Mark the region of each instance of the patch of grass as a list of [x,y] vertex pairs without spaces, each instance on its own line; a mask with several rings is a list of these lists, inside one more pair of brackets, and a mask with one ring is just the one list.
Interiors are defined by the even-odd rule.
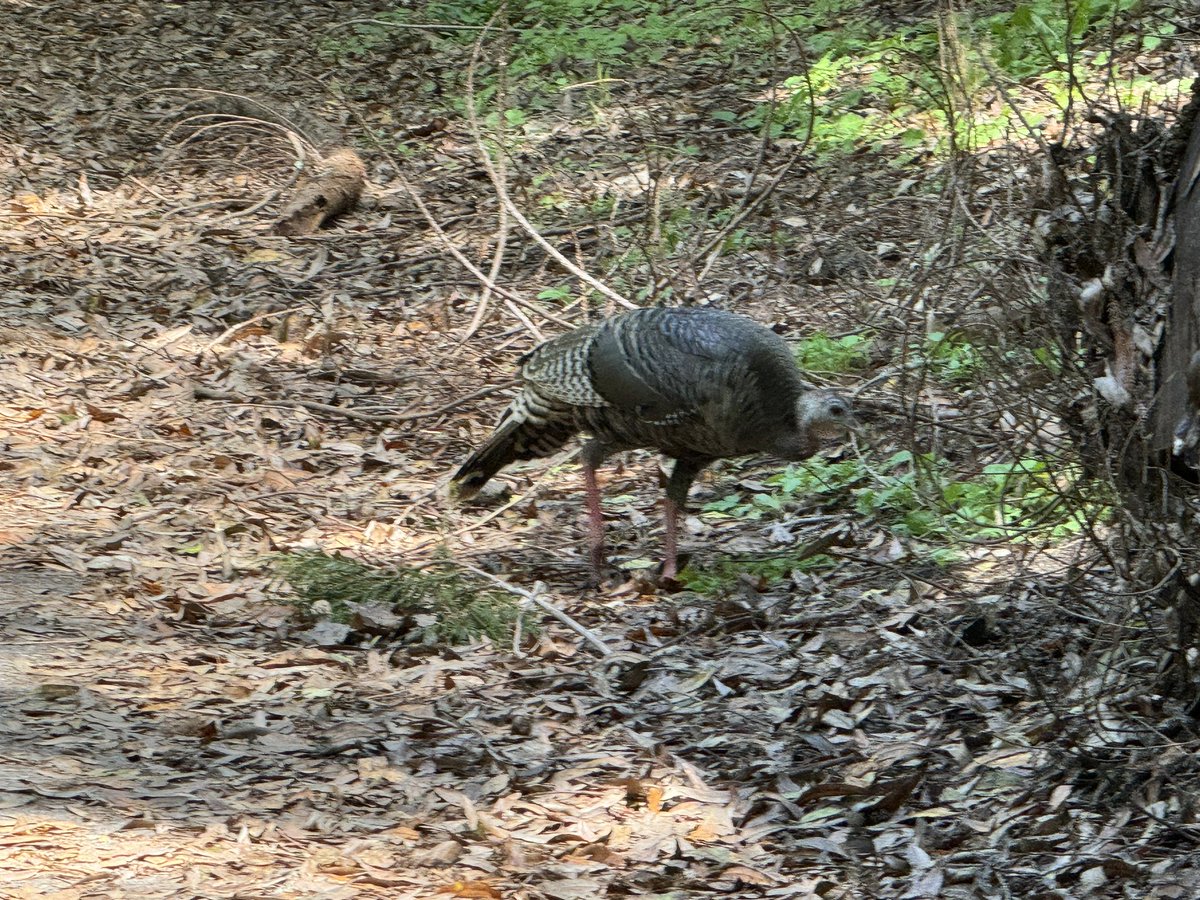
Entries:
[[[831,462],[815,458],[764,480],[767,491],[732,494],[701,507],[702,516],[759,520],[778,517],[787,506],[808,497],[840,495],[862,517],[875,520],[896,536],[917,539],[928,546],[927,557],[941,565],[955,562],[969,544],[998,539],[1021,542],[1061,540],[1080,533],[1088,522],[1106,519],[1111,509],[1102,498],[1081,495],[1079,468],[1049,460],[1026,458],[989,464],[973,475],[962,476],[944,459],[902,451],[878,465],[856,459]],[[740,571],[775,579],[801,567],[784,555],[759,564],[722,563],[697,573],[698,585],[726,584]]]
[[839,338],[833,338],[822,332],[818,332],[796,344],[793,351],[798,363],[804,370],[817,373],[838,374],[862,369],[868,363],[871,340],[868,336],[860,334],[847,335]]
[[680,573],[679,579],[686,588],[699,594],[716,594],[728,589],[738,578],[747,575],[769,584],[777,582],[796,572],[809,572],[830,569],[837,563],[834,559],[824,554],[800,557],[785,554],[758,560],[740,561],[732,559],[721,560],[710,566],[695,567],[690,565]]
[[[605,92],[611,73],[662,63],[673,49],[706,45],[715,33],[740,44],[743,33],[733,26],[747,15],[721,0],[694,0],[685,10],[667,0],[524,0],[508,5],[507,19],[495,19],[497,28],[510,27],[511,43],[507,56],[507,72],[510,80],[533,79],[532,84],[555,90],[585,78],[595,81],[598,91]],[[430,0],[377,14],[371,22],[358,23],[323,40],[318,50],[327,57],[342,58],[365,54],[392,42],[400,24],[469,26],[467,30],[425,31],[425,35],[436,51],[439,44],[465,45],[477,39],[476,29],[490,22],[501,5],[500,0]],[[481,80],[486,89],[490,83],[486,77]]]
[[[867,0],[816,0],[779,16],[762,15],[753,4],[741,7],[718,0],[696,0],[684,6],[665,0],[523,0],[509,3],[491,42],[506,40],[506,74],[512,106],[502,112],[511,128],[519,129],[531,119],[529,111],[552,108],[568,88],[598,115],[613,103],[614,85],[640,69],[677,64],[682,52],[699,66],[734,64],[757,99],[709,112],[714,122],[755,131],[764,129],[775,138],[810,139],[810,150],[820,159],[891,145],[897,158],[957,146],[983,146],[1017,127],[1010,110],[987,102],[952,108],[951,94],[960,90],[968,101],[990,86],[989,66],[1020,80],[1037,79],[1040,90],[1063,106],[1085,77],[1071,78],[1069,51],[1095,47],[1101,56],[1115,39],[1118,49],[1132,41],[1151,49],[1177,30],[1168,21],[1152,20],[1132,36],[1114,27],[1135,11],[1140,0],[1026,0],[1005,11],[975,18],[964,12],[943,32],[934,16],[902,24],[885,21]],[[407,24],[460,26],[460,30],[422,30],[434,53],[443,48],[459,53],[500,10],[502,0],[426,0],[387,11],[324,36],[317,50],[329,59],[349,60],[396,51],[410,37],[397,26]],[[795,58],[793,40],[802,43],[808,61],[803,72],[784,76],[771,100],[760,88],[765,71],[744,61]],[[477,98],[484,110],[496,96],[498,76],[485,68],[477,74]],[[462,109],[461,82],[441,86]],[[947,87],[947,53],[956,57],[954,90]],[[1134,94],[1157,87],[1148,76],[1127,88]],[[1088,61],[1089,71],[1100,71],[1104,62]]]
[[275,561],[276,568],[295,593],[294,604],[308,615],[314,615],[314,605],[320,604],[328,608],[327,616],[337,622],[349,622],[356,605],[386,606],[398,613],[413,617],[423,643],[436,644],[463,643],[485,635],[498,643],[510,639],[520,612],[510,595],[493,590],[446,561],[418,571],[404,566],[390,569],[369,566],[342,556],[315,552],[281,555]]

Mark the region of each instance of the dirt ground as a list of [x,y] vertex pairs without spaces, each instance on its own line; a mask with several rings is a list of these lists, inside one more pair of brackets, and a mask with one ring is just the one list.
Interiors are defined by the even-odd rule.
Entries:
[[[497,241],[497,203],[468,127],[436,85],[468,55],[442,56],[412,31],[359,56],[324,52],[347,25],[391,10],[387,3],[57,2],[0,4],[0,491],[0,896],[16,898],[681,897],[1200,897],[1193,771],[1180,744],[1165,742],[1153,778],[1122,781],[1122,756],[1085,753],[1091,711],[1044,691],[1079,658],[1076,622],[1039,592],[1020,549],[993,549],[952,574],[911,553],[858,514],[813,498],[772,522],[688,517],[682,542],[696,564],[833,537],[836,567],[771,583],[745,576],[716,594],[662,589],[636,574],[662,543],[658,460],[632,453],[604,469],[611,555],[634,576],[589,589],[579,471],[571,457],[518,467],[486,503],[459,509],[444,498],[445,480],[503,409],[517,357],[539,339],[613,307],[609,301],[521,306],[526,324],[496,296],[473,337],[480,283],[449,256],[404,185],[410,184],[460,250],[486,272]],[[917,198],[875,203],[896,179],[884,165],[789,174],[759,227],[789,229],[790,253],[749,252],[716,265],[704,289],[796,337],[817,327],[841,335],[883,314],[860,285],[904,270],[903,238],[937,224],[939,211]],[[331,645],[298,614],[270,564],[273,555],[295,549],[340,551],[380,564],[418,564],[443,553],[543,596],[595,633],[613,653],[602,659],[571,630],[547,619],[539,638],[517,649],[480,642],[450,649],[365,637]],[[215,126],[200,91],[235,91],[315,119],[320,143],[353,143],[368,163],[368,190],[360,209],[312,237],[276,238],[269,229],[295,178],[296,147],[271,127]],[[627,121],[564,114],[510,173],[517,205],[556,184],[565,197],[637,186],[640,173],[618,163],[637,130]],[[697,205],[726,200],[759,142],[712,131],[679,174]],[[660,116],[659,142],[695,127],[684,108],[727,101],[723,80],[678,70],[638,88]],[[568,217],[544,227],[557,249],[588,270],[610,261],[624,207],[603,222]],[[567,280],[536,244],[513,231],[501,280],[528,299]],[[695,487],[696,507],[779,469],[765,461],[718,466]],[[905,424],[883,421],[877,441],[898,448]],[[663,285],[696,289],[668,265]],[[1069,568],[1079,547],[1041,564]]]

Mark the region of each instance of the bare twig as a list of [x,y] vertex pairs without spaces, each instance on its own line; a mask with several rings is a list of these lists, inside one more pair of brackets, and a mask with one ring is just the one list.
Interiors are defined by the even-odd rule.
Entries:
[[212,351],[218,346],[222,344],[241,331],[265,320],[281,316],[285,316],[303,311],[299,308],[288,308],[288,309],[268,311],[229,327],[202,349],[201,356]]
[[135,99],[154,94],[165,94],[169,93],[206,96],[219,104],[223,99],[236,108],[237,112],[223,112],[217,109],[186,118],[168,130],[167,136],[190,122],[204,119],[221,120],[221,124],[252,124],[258,126],[265,125],[284,134],[292,133],[302,140],[310,153],[319,156],[315,142],[297,122],[280,112],[275,107],[249,96],[223,90],[195,88],[160,88],[146,92]]
[[491,385],[442,405],[432,410],[410,413],[389,414],[364,412],[349,408],[302,399],[249,398],[234,393],[199,385],[193,386],[193,397],[203,400],[221,400],[251,406],[263,406],[279,408],[300,407],[315,412],[340,416],[358,421],[391,424],[398,424],[441,415],[470,401],[513,386],[520,382],[514,379],[497,385]]
[[768,114],[764,120],[762,136],[754,170],[751,175],[746,194],[739,209],[721,229],[705,243],[696,255],[705,257],[705,262],[695,279],[696,284],[702,283],[719,258],[726,239],[775,192],[783,178],[802,157],[810,144],[817,117],[816,102],[816,90],[813,84],[804,44],[798,33],[781,17],[766,9],[758,12],[775,26],[783,27],[796,50],[802,76],[805,82],[808,111],[808,127],[804,139],[775,174],[756,195],[752,190],[762,168],[770,142],[772,113],[775,107],[775,99],[773,91]]
[[[594,277],[571,261],[546,240],[543,236],[526,218],[509,196],[506,185],[483,139],[483,134],[476,113],[476,100],[473,88],[473,78],[468,77],[466,94],[466,107],[468,124],[480,156],[480,160],[492,183],[498,199],[511,216],[532,239],[552,258],[567,271],[619,305],[629,309],[635,309],[639,307]],[[487,33],[486,29],[475,42],[468,76],[477,68],[483,40]],[[485,29],[492,27],[490,20]]]
[[494,293],[506,299],[509,308],[519,320],[538,340],[544,340],[543,334],[518,307],[523,306],[533,309],[546,318],[566,328],[574,327],[570,323],[546,312],[517,294],[502,287],[473,263],[457,248],[433,215],[414,187],[400,175],[397,180],[409,198],[422,214],[442,244],[454,259]]
[[613,652],[599,637],[557,607],[540,597],[539,594],[544,587],[541,582],[536,582],[533,592],[505,581],[483,570],[465,563],[458,563],[465,569],[487,580],[504,590],[524,598],[541,609],[578,634],[602,656],[610,656]]
[[402,413],[397,416],[398,421],[410,421],[437,416],[453,410],[475,399],[481,398],[520,384],[520,379],[510,379],[501,383],[487,386],[428,411],[409,413]]
[[193,397],[202,400],[219,400],[251,406],[261,406],[277,408],[292,408],[299,407],[314,412],[337,416],[363,422],[393,424],[411,420],[402,416],[391,414],[366,413],[354,409],[300,399],[281,400],[265,398],[245,398],[233,393],[196,385],[193,389]]
[[[501,204],[498,209],[497,236],[489,277],[493,282],[498,278],[506,247],[510,225],[507,206]],[[480,326],[487,311],[491,294],[491,288],[485,284],[472,319],[462,339],[464,343],[471,338]],[[474,95],[474,82],[477,56],[473,55],[467,74],[468,116],[474,131],[477,127],[472,99]],[[495,176],[504,182],[507,178],[507,172],[503,153],[500,153]]]
[[[354,18],[335,22],[325,27],[327,31],[344,28],[360,24],[366,24],[405,30],[440,31],[474,31],[487,30],[489,26],[483,26],[463,24],[431,23],[409,23],[369,18]],[[501,29],[514,33],[518,33],[518,29]]]

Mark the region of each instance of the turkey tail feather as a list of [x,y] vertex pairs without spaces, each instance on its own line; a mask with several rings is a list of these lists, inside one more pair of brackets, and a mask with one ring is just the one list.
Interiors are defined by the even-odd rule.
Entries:
[[521,423],[512,417],[497,429],[484,445],[474,452],[457,471],[450,483],[450,493],[455,500],[465,501],[471,499],[503,467],[519,457],[518,434]]

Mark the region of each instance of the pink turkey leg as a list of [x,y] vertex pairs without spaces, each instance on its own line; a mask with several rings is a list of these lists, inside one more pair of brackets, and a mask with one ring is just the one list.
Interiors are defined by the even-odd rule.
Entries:
[[660,576],[665,579],[674,579],[677,574],[677,524],[678,512],[676,504],[668,496],[664,504],[665,527],[664,540],[664,560]]
[[595,468],[585,463],[583,467],[585,476],[586,492],[586,498],[589,522],[589,543],[591,564],[594,571],[598,576],[602,571],[604,566],[604,528],[600,497]]

